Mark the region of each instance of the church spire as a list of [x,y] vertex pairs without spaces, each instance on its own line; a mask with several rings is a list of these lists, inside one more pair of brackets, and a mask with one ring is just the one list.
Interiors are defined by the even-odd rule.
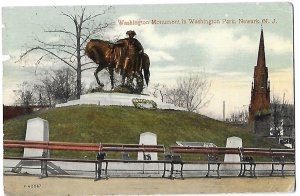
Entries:
[[[265,54],[264,39],[264,35],[262,27],[261,26],[261,31],[259,45],[257,61],[257,65],[254,68],[254,79],[251,90],[251,101],[249,109],[249,122],[254,122],[256,117],[260,118],[264,116],[268,116],[269,115],[270,107],[270,84],[268,80],[268,68],[266,65]],[[267,129],[262,129],[266,130],[267,133]]]
[[263,66],[261,67],[266,67],[265,56],[264,44],[264,40],[263,29],[261,25],[261,32],[260,39],[259,48],[257,61],[257,65],[258,67]]

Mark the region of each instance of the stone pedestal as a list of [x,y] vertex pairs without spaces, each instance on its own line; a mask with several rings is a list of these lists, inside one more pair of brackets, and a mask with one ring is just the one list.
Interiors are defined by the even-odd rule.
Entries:
[[[229,137],[228,139],[227,137],[226,148],[235,148],[242,147],[242,139],[237,137]],[[224,162],[240,162],[240,156],[238,154],[234,155],[236,154],[225,154]]]
[[[229,137],[228,139],[227,137],[226,148],[237,148],[242,147],[242,139],[237,137]],[[223,170],[229,170],[229,172],[227,171],[228,173],[233,174],[239,174],[240,170],[240,165],[238,164],[234,165],[230,164],[226,165],[227,164],[222,164],[220,169]],[[237,154],[225,154],[224,161],[225,162],[240,162],[240,156]]]
[[[143,145],[141,144],[148,145],[157,145],[157,135],[153,133],[149,132],[145,132],[145,133],[140,134],[140,138],[139,145]],[[145,152],[145,155],[149,157],[150,155],[151,159],[152,160],[158,160],[158,158],[157,153],[149,152]],[[144,160],[144,156],[143,152],[139,152],[138,155],[138,160]]]
[[186,109],[184,108],[175,106],[172,104],[167,103],[163,102],[159,99],[149,95],[130,94],[122,93],[106,93],[94,92],[96,93],[92,93],[81,95],[79,100],[72,100],[65,103],[60,104],[56,104],[56,107],[63,107],[75,105],[86,105],[84,104],[90,105],[113,106],[111,105],[122,106],[131,106],[133,107],[134,105],[132,101],[134,99],[144,99],[149,101],[153,101],[157,104],[157,108],[160,109],[168,109],[185,111]]
[[271,119],[270,115],[264,115],[256,117],[255,116],[254,123],[254,133],[258,135],[267,137],[270,136],[270,123]]
[[[49,126],[48,121],[40,118],[33,118],[35,119],[30,119],[27,121],[27,125],[25,141],[35,141],[48,142],[49,140]],[[42,157],[43,153],[46,153],[47,157],[49,157],[49,150],[48,153],[46,149],[40,149],[24,148],[24,153],[23,157]]]
[[[139,145],[157,145],[157,135],[153,133],[149,132],[145,132],[145,133],[140,134],[140,138]],[[138,160],[150,160],[148,159],[154,160],[158,160],[158,156],[157,153],[153,152],[148,152],[142,153],[144,152],[138,152]],[[159,169],[159,164],[147,164],[143,163],[142,166],[143,173],[153,173],[153,171],[158,171]]]

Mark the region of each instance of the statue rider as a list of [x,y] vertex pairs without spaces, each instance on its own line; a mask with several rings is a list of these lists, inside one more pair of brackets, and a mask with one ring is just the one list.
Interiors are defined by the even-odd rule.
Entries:
[[124,46],[126,47],[125,61],[123,66],[124,70],[129,70],[133,72],[131,73],[135,73],[140,71],[142,67],[142,62],[141,64],[142,58],[142,54],[143,56],[144,51],[143,47],[139,41],[135,38],[133,37],[137,34],[134,31],[130,30],[125,33],[128,35],[128,38],[120,40],[119,41],[115,43],[115,45]]

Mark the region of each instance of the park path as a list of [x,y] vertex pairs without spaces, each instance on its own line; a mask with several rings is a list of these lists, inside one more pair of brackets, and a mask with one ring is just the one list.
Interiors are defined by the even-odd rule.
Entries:
[[184,180],[174,179],[176,180],[171,180],[159,178],[112,178],[105,180],[94,181],[93,179],[56,177],[51,177],[40,179],[36,176],[4,176],[4,190],[7,195],[37,195],[105,195],[126,194],[130,195],[147,194],[190,194],[213,193],[228,193],[233,192],[237,193],[246,192],[293,192],[295,189],[295,177],[291,176],[287,177],[262,177],[256,178],[226,177],[221,179],[211,178],[188,178]]

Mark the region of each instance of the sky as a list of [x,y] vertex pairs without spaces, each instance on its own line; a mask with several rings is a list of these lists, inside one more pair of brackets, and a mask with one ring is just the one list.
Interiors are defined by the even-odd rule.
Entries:
[[[140,41],[149,57],[151,62],[150,70],[151,74],[150,85],[145,91],[150,92],[153,85],[159,83],[174,86],[179,77],[183,77],[191,73],[204,73],[211,82],[210,94],[212,98],[208,106],[199,112],[214,118],[222,119],[223,100],[225,101],[227,118],[233,112],[248,108],[250,102],[251,84],[253,77],[253,72],[256,65],[261,27],[264,32],[266,59],[271,87],[271,95],[284,96],[290,103],[294,103],[293,60],[293,9],[290,3],[272,2],[274,3],[228,3],[202,4],[116,5],[103,17],[98,20],[112,20],[114,24],[100,39],[113,40],[117,38],[125,38],[126,30],[134,30],[137,34],[136,38]],[[17,89],[17,85],[25,81],[33,81],[37,79],[36,73],[59,66],[51,61],[43,61],[36,70],[35,62],[41,54],[35,53],[21,62],[16,62],[21,53],[27,48],[36,44],[34,37],[36,36],[43,40],[50,42],[58,42],[64,38],[43,33],[43,28],[53,28],[62,26],[66,28],[73,28],[65,16],[60,15],[58,10],[73,12],[78,12],[78,7],[67,6],[54,8],[53,6],[39,7],[28,7],[2,7],[2,41],[3,69],[3,104],[8,105],[14,104],[15,98],[13,90]],[[85,84],[95,83],[92,69],[90,71],[83,73],[83,80]],[[96,13],[108,6],[87,6],[87,12]],[[139,21],[150,24],[132,25],[121,25],[121,21]],[[152,20],[161,21],[178,21],[179,24],[152,24]],[[206,21],[205,24],[191,24],[193,20],[198,20]],[[242,20],[250,20],[254,22],[249,24],[242,23]],[[211,20],[215,24],[206,24]]]

